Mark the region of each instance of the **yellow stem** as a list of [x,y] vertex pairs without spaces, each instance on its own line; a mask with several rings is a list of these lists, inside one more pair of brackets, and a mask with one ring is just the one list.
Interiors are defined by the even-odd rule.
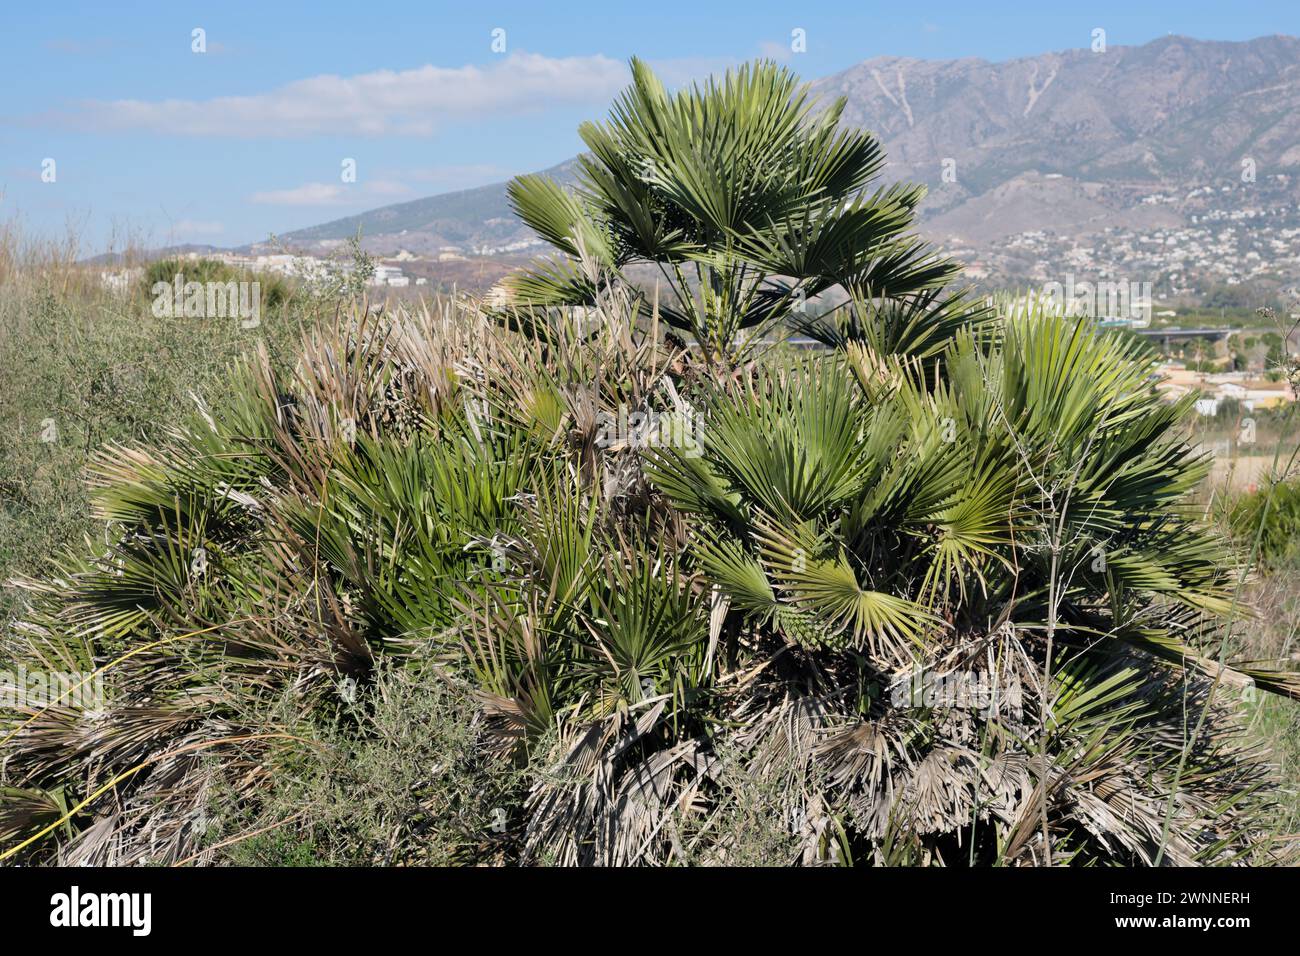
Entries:
[[60,818],[23,842],[0,854],[0,861],[4,860],[47,835],[68,821],[86,806],[119,783],[153,764],[188,751],[201,749],[222,744],[251,740],[281,738],[311,744],[315,742],[286,733],[272,733],[243,735],[191,743],[171,751],[156,755],[119,774],[75,806]]
[[[71,694],[109,669],[138,654],[160,645],[201,635],[218,629],[252,621],[257,618],[245,618],[211,626],[203,629],[165,638],[137,647],[100,667],[60,696],[60,700]],[[5,745],[28,726],[59,704],[57,701],[39,710],[0,741],[0,748]]]

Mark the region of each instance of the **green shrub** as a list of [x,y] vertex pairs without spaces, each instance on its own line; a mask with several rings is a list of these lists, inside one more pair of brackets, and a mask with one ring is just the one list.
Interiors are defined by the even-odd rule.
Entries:
[[[493,757],[481,745],[483,732],[478,710],[463,688],[457,688],[433,672],[384,666],[370,687],[341,686],[337,713],[330,721],[302,727],[298,735],[309,744],[278,754],[272,791],[249,817],[237,794],[229,795],[231,815],[211,837],[216,859],[239,865],[440,865],[476,863],[497,858],[502,851],[511,809],[517,814],[519,773],[509,761]],[[220,808],[227,799],[213,801]]]
[[1233,535],[1242,551],[1247,554],[1253,553],[1258,540],[1257,562],[1264,568],[1273,570],[1291,565],[1300,553],[1300,482],[1292,481],[1268,482],[1258,490],[1239,496],[1229,508],[1228,519]]
[[276,310],[291,300],[294,290],[292,282],[283,276],[269,272],[246,272],[219,260],[201,258],[193,259],[167,258],[153,261],[145,267],[141,280],[141,288],[152,298],[156,284],[173,285],[179,275],[183,283],[196,282],[201,283],[258,282],[260,287],[260,302],[263,307]]

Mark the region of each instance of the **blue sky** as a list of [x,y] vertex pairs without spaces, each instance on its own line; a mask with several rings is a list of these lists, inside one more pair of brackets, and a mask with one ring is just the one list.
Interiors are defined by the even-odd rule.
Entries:
[[[758,55],[780,55],[809,80],[879,55],[1001,59],[1089,45],[1093,28],[1103,27],[1109,46],[1139,44],[1171,32],[1205,39],[1242,40],[1273,33],[1300,34],[1300,5],[1295,0],[1218,2],[952,3],[681,2],[401,3],[312,2],[10,4],[0,15],[0,221],[16,219],[28,234],[55,237],[74,231],[88,254],[130,239],[150,246],[182,241],[236,245],[386,204],[491,182],[554,164],[578,152],[577,123],[601,116],[626,77],[626,59],[635,54],[652,61],[671,82],[680,82]],[[807,52],[789,54],[794,28],[806,30]],[[356,182],[342,182],[343,160],[355,160]],[[203,29],[207,52],[193,53],[195,28]],[[504,52],[493,51],[493,30],[504,30]],[[42,181],[46,159],[54,159],[53,182]]]

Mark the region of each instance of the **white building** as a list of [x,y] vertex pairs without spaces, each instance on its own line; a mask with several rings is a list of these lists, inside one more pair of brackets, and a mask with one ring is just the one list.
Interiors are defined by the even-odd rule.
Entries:
[[374,274],[370,280],[369,284],[375,286],[405,287],[410,284],[410,277],[405,275],[399,267],[380,263],[375,265]]

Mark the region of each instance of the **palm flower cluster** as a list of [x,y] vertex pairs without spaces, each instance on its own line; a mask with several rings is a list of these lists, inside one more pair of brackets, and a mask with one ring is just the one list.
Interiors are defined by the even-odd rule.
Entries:
[[[1271,775],[1234,716],[1242,692],[1300,693],[1293,674],[1225,658],[1224,621],[1237,612],[1235,558],[1188,504],[1208,465],[1180,436],[1188,405],[1161,403],[1132,344],[1059,314],[1012,314],[947,287],[954,268],[906,236],[915,190],[861,191],[878,166],[871,137],[836,132],[837,109],[811,114],[784,71],[763,65],[670,98],[641,66],[611,129],[588,128],[587,184],[576,194],[525,180],[515,201],[564,257],[518,281],[505,310],[462,302],[368,315],[311,330],[292,369],[251,355],[221,401],[200,408],[157,448],[103,448],[91,469],[104,536],[50,581],[27,581],[31,608],[0,654],[33,669],[95,673],[106,689],[102,705],[15,706],[0,712],[0,853],[9,859],[74,863],[211,862],[256,834],[275,832],[311,849],[329,842],[315,804],[285,800],[297,780],[333,781],[347,816],[377,820],[352,862],[499,862],[583,865],[793,863],[978,865],[1224,863],[1271,851],[1260,830]],[[827,345],[803,352],[739,332],[778,321]],[[661,300],[630,273],[637,262],[682,278]],[[411,687],[459,704],[416,707]],[[810,299],[837,289],[838,303],[812,310]],[[366,788],[386,772],[385,800]]]

